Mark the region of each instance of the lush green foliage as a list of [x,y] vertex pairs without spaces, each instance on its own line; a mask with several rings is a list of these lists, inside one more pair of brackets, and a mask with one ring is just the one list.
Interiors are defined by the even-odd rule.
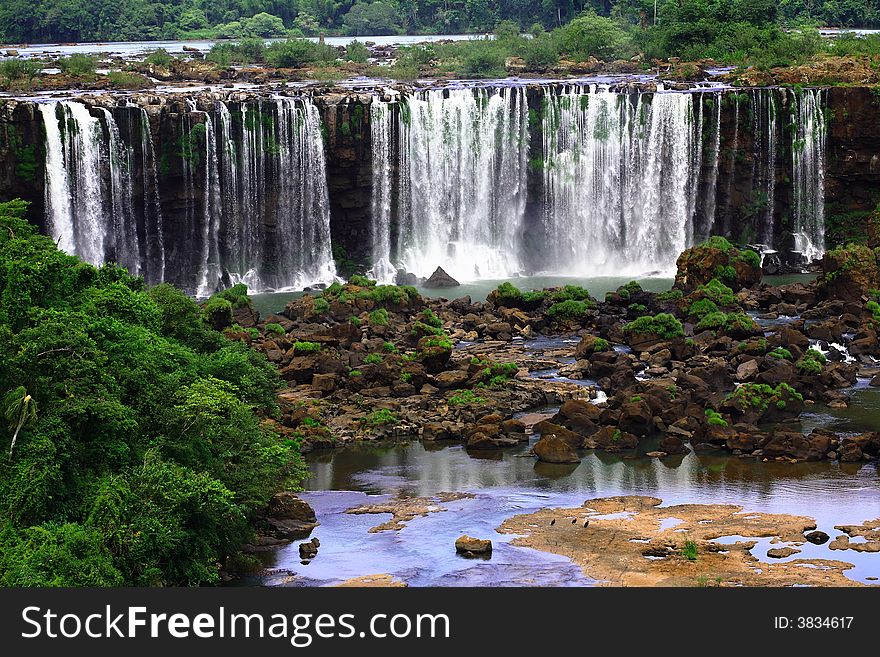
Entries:
[[568,319],[577,320],[585,318],[595,306],[592,302],[570,299],[565,301],[554,303],[547,311],[548,316],[554,319]]
[[668,313],[660,313],[654,316],[648,315],[640,317],[624,326],[624,331],[628,333],[639,334],[654,334],[664,339],[672,339],[676,337],[680,337],[684,335],[682,324],[676,317]]
[[[189,585],[217,582],[217,564],[249,538],[249,516],[282,486],[296,485],[303,472],[300,456],[262,423],[257,413],[272,414],[276,409],[277,371],[259,354],[211,329],[196,302],[167,284],[146,290],[142,281],[113,264],[97,269],[59,251],[51,239],[41,236],[23,219],[24,203],[0,204],[0,384],[5,421],[0,430],[6,453],[0,460],[0,583],[7,585]],[[213,303],[240,304],[240,289]]]
[[820,374],[823,370],[826,362],[826,358],[824,354],[816,349],[811,348],[806,351],[802,357],[796,364],[797,369],[805,374],[816,375]]

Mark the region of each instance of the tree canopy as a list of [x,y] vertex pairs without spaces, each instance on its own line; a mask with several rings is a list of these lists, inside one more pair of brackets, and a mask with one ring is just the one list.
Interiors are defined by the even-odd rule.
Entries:
[[259,354],[211,329],[199,304],[165,283],[151,288],[113,263],[98,269],[62,252],[24,220],[24,202],[0,203],[0,397],[3,407],[0,441],[0,586],[189,585],[217,582],[219,565],[251,537],[251,517],[279,488],[298,485],[304,471],[298,446],[269,429],[263,418],[276,413],[277,371]]

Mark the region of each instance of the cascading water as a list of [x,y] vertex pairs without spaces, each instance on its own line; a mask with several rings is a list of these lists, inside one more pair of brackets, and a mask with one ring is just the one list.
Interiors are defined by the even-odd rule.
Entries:
[[46,190],[50,230],[62,249],[77,255],[91,264],[99,265],[104,262],[109,222],[105,220],[104,207],[114,208],[112,200],[105,206],[102,184],[102,147],[104,137],[100,119],[93,116],[84,104],[67,101],[43,104],[40,108],[47,137],[46,150],[47,181]]
[[548,269],[561,273],[587,275],[638,274],[671,268],[680,252],[691,244],[700,170],[701,144],[695,129],[694,94],[667,93],[627,95],[596,87],[573,86],[545,93],[543,119],[543,149],[544,209]]
[[795,128],[792,134],[791,150],[792,156],[792,213],[795,250],[801,253],[809,261],[821,256],[824,252],[825,229],[824,222],[824,194],[826,129],[821,89],[807,89],[800,91],[791,90],[790,103],[791,118]]
[[[236,105],[233,113],[224,101],[216,101],[212,111],[199,110],[194,99],[187,100],[175,140],[163,155],[164,175],[169,175],[172,157],[179,158],[179,174],[185,202],[177,207],[183,216],[173,243],[167,243],[162,212],[159,167],[154,150],[149,117],[143,108],[90,109],[83,103],[68,101],[42,103],[39,107],[46,133],[46,196],[47,228],[63,249],[97,265],[112,259],[154,284],[167,279],[202,297],[227,284],[243,281],[254,291],[295,289],[334,280],[335,272],[330,245],[329,207],[320,114],[311,100],[280,98]],[[135,207],[135,170],[142,174],[136,186],[144,201]]]
[[46,133],[46,155],[45,194],[48,231],[61,249],[68,253],[75,253],[74,223],[71,201],[70,185],[64,152],[63,139],[57,114],[60,107],[58,103],[41,103],[38,107],[43,119],[44,128]]
[[407,270],[421,276],[429,276],[438,265],[458,280],[507,277],[520,270],[521,233],[526,197],[528,150],[528,110],[524,88],[430,90],[410,96],[399,108],[399,198],[397,244],[397,262]]
[[383,284],[393,283],[397,269],[392,265],[391,240],[391,216],[392,212],[391,195],[392,191],[393,123],[394,116],[392,103],[376,99],[370,104],[370,118],[372,153],[372,171],[373,175],[371,201],[372,222],[371,227],[372,265],[368,275]]

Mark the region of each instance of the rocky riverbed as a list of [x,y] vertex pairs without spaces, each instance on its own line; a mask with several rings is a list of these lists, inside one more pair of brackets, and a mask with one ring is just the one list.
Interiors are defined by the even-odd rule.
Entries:
[[[682,254],[673,290],[663,293],[646,292],[634,281],[598,300],[576,286],[529,292],[504,283],[483,302],[423,298],[413,288],[377,285],[361,277],[291,301],[280,315],[261,318],[246,304],[215,320],[228,325],[227,334],[249,342],[276,364],[287,386],[279,396],[283,411],[274,426],[306,452],[380,440],[419,441],[427,448],[460,445],[470,457],[493,460],[512,449],[564,478],[589,454],[607,454],[629,459],[680,460],[686,454],[726,454],[728,458],[783,467],[818,461],[859,464],[877,461],[880,436],[875,430],[835,431],[819,425],[806,430],[800,418],[821,409],[844,409],[857,382],[879,385],[877,325],[880,282],[876,253],[863,246],[826,253],[818,281],[777,286],[762,285],[759,255],[715,238]],[[712,565],[739,583],[841,583],[847,566],[830,562],[813,571],[786,563],[755,573],[748,548],[733,548],[720,552],[710,549]],[[760,528],[740,524],[739,508],[699,505],[689,510],[698,549],[724,534],[767,537],[766,527],[783,524],[774,537],[781,541],[803,534],[815,520],[783,515],[765,518]],[[465,499],[480,491],[458,490],[352,505],[346,514],[391,514],[391,521],[374,523],[372,531],[399,530],[407,521],[444,510],[444,501]],[[541,524],[556,511],[543,509],[533,518],[503,519],[501,532],[519,531],[534,520],[535,528],[511,543],[547,549],[551,534]],[[558,553],[571,558],[596,580],[617,581],[609,566],[575,554],[591,554],[597,544],[577,538]],[[678,582],[690,566],[672,558],[669,566],[652,565],[623,584]],[[646,533],[657,515],[652,511],[626,531]],[[641,513],[661,502],[637,499]],[[665,529],[648,540],[669,542]],[[642,544],[628,551],[643,560]]]

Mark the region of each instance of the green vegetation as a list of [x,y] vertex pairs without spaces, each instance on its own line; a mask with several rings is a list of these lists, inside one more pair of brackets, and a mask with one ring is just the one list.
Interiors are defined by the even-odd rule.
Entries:
[[758,326],[753,319],[746,314],[741,312],[728,313],[720,312],[714,312],[704,316],[696,326],[696,330],[713,330],[736,334],[746,334],[753,333],[758,330]]
[[699,320],[710,314],[718,312],[718,307],[715,302],[706,298],[695,301],[688,309],[688,316]]
[[796,366],[800,372],[805,374],[816,375],[820,374],[823,370],[826,362],[826,357],[820,351],[811,348],[806,351],[802,357],[797,361]]
[[349,284],[364,287],[376,287],[377,281],[370,279],[365,276],[359,275],[353,275],[349,280]]
[[295,355],[304,355],[316,353],[320,351],[322,347],[320,343],[305,341],[296,341],[293,346]]
[[478,396],[471,390],[465,390],[456,391],[449,399],[448,402],[450,405],[457,406],[475,404],[481,404],[487,401],[483,398]]
[[675,289],[677,290],[671,290],[657,294],[656,299],[662,302],[676,302],[683,298],[683,291]]
[[97,64],[97,59],[90,55],[76,53],[58,60],[58,66],[63,73],[75,76],[91,76],[95,75]]
[[372,353],[364,357],[364,364],[379,364],[383,362],[383,358],[380,354]]
[[358,294],[359,298],[368,299],[378,304],[389,305],[400,305],[410,300],[418,298],[418,292],[413,286],[380,285],[362,291]]
[[696,294],[715,303],[717,307],[722,307],[735,305],[735,297],[732,289],[723,283],[717,278],[713,278],[707,283],[701,286],[697,289]]
[[690,539],[685,540],[681,550],[682,555],[690,561],[696,561],[698,556],[698,547],[696,542]]
[[366,427],[375,428],[390,425],[396,423],[398,419],[395,413],[387,409],[377,409],[361,419],[361,423]]
[[[266,50],[267,60],[282,67],[335,61],[336,49],[298,39],[319,34],[376,35],[406,33],[485,33],[495,30],[496,40],[479,39],[401,49],[397,65],[382,70],[399,80],[415,77],[428,62],[439,62],[444,71],[476,77],[505,74],[505,59],[518,56],[529,70],[540,72],[554,67],[561,57],[573,61],[625,60],[639,54],[643,62],[674,56],[688,62],[708,57],[727,64],[752,64],[762,69],[803,62],[820,52],[866,58],[880,53],[880,38],[845,35],[833,40],[823,40],[816,30],[798,26],[814,24],[873,26],[880,24],[880,14],[871,3],[774,3],[769,0],[692,0],[660,3],[656,7],[643,0],[619,0],[560,3],[487,2],[483,0],[449,0],[440,6],[435,0],[346,0],[332,3],[303,0],[280,2],[265,0],[186,0],[6,0],[0,7],[0,40],[11,42],[70,42],[197,38],[252,39],[287,37],[291,40],[274,44]],[[346,58],[353,62],[365,62],[364,48],[355,41],[346,48]],[[220,48],[210,58],[225,65],[234,52]],[[528,28],[529,39],[519,33]]]
[[778,359],[789,360],[789,361],[793,360],[792,353],[787,349],[783,347],[778,347],[773,350],[767,354],[770,357]]
[[708,407],[705,411],[705,415],[708,423],[712,425],[724,427],[728,426],[728,423],[723,417],[720,413]]
[[597,338],[594,343],[593,348],[593,352],[596,353],[610,350],[611,346],[609,342],[603,338]]
[[653,334],[664,339],[671,339],[684,336],[684,332],[681,322],[671,314],[667,313],[660,313],[654,316],[647,315],[640,317],[624,326],[623,330],[627,333],[638,334]]
[[580,320],[588,316],[591,310],[595,308],[595,304],[590,301],[582,301],[570,299],[565,301],[554,303],[547,311],[547,315],[554,319],[561,319]]
[[0,471],[0,586],[200,585],[218,582],[218,565],[251,538],[250,520],[276,490],[297,486],[305,472],[298,452],[260,420],[276,412],[277,371],[259,354],[211,329],[195,302],[168,284],[151,288],[113,264],[97,269],[59,251],[51,239],[40,235],[23,219],[25,203],[0,203],[0,397],[4,406],[0,439],[5,441]]
[[384,308],[379,308],[369,313],[369,320],[371,324],[378,326],[388,326],[389,322],[388,315],[388,311]]
[[280,324],[276,323],[267,323],[265,326],[266,333],[276,335],[283,335],[286,333],[284,329]]
[[0,60],[0,77],[8,83],[23,81],[29,84],[38,76],[43,67],[42,63],[36,60],[26,59],[21,59],[16,57]]
[[[743,407],[751,407],[763,412],[769,408],[771,404],[781,408],[785,408],[785,401],[789,399],[795,399],[802,402],[804,397],[788,384],[783,382],[774,387],[767,384],[749,383],[743,384],[727,396],[724,400],[735,402]],[[778,406],[781,401],[783,406]]]

